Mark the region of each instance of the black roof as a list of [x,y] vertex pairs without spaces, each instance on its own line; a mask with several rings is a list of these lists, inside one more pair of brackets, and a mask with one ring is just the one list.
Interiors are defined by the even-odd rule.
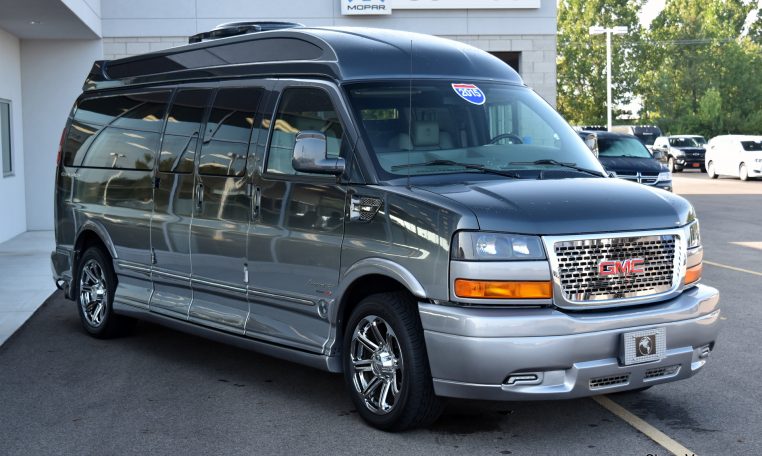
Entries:
[[614,132],[595,130],[582,130],[578,131],[578,135],[582,136],[583,135],[587,136],[592,135],[602,138],[619,138],[624,137],[633,138],[637,139],[637,137],[633,135],[624,133]]
[[473,80],[495,80],[523,84],[518,74],[504,62],[486,52],[458,42],[428,35],[384,29],[360,28],[297,28],[259,32],[187,45],[166,50],[110,61],[96,61],[84,85],[84,91],[138,84],[224,77],[267,76],[319,76],[341,81],[447,77],[456,82],[467,82]]

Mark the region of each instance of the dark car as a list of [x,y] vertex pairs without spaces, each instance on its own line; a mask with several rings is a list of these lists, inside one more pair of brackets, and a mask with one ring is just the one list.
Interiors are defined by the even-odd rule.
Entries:
[[702,136],[694,135],[674,135],[672,136],[664,136],[657,138],[653,145],[653,149],[663,152],[664,156],[664,160],[669,166],[671,172],[680,172],[685,169],[700,169],[702,172],[706,172],[705,163],[705,149],[706,141]]
[[612,126],[612,131],[618,133],[632,135],[636,137],[650,150],[654,144],[655,140],[662,135],[662,131],[657,125],[619,125],[615,126]]
[[669,169],[657,159],[661,153],[656,151],[653,155],[636,136],[617,133],[594,131],[583,131],[578,134],[596,154],[607,172],[613,173],[620,178],[672,191],[672,178]]

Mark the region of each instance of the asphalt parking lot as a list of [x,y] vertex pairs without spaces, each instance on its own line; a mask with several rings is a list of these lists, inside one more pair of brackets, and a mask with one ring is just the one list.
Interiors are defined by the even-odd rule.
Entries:
[[[0,454],[275,454],[603,454],[628,455],[669,454],[669,450],[593,400],[509,403],[452,401],[443,417],[432,427],[402,434],[388,434],[371,429],[361,421],[345,393],[340,377],[226,346],[142,322],[132,336],[110,341],[93,340],[81,331],[75,307],[56,293],[0,350]],[[762,276],[762,182],[741,182],[736,179],[709,180],[704,173],[683,173],[675,176],[675,190],[692,200],[700,217],[705,250],[704,283],[720,288],[724,322],[718,343],[704,372],[687,381],[657,386],[640,394],[611,394],[608,398],[694,454],[762,455],[762,383],[762,352],[760,287]]]

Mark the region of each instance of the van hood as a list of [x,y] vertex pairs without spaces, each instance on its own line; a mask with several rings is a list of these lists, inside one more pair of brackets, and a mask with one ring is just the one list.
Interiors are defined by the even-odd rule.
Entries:
[[539,235],[581,234],[600,232],[614,232],[673,228],[687,224],[694,216],[693,209],[688,201],[669,192],[618,179],[600,178],[576,178],[551,180],[498,180],[418,187],[458,202],[470,209],[475,214],[480,230]]
[[609,157],[599,156],[599,161],[607,171],[613,171],[619,174],[634,174],[638,172],[648,175],[658,175],[662,170],[666,171],[662,164],[653,158],[619,157]]

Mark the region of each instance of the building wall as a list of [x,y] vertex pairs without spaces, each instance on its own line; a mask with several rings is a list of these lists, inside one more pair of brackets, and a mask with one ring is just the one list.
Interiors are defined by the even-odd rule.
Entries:
[[27,230],[25,208],[24,167],[24,147],[22,123],[22,115],[23,111],[22,102],[20,52],[20,43],[16,37],[0,28],[0,99],[11,100],[11,145],[13,157],[13,176],[3,176],[0,170],[0,243]]
[[356,26],[389,28],[438,35],[464,42],[488,51],[504,51],[521,52],[520,71],[525,82],[555,107],[556,97],[556,0],[541,0],[541,7],[536,9],[448,10],[394,10],[390,16],[342,16],[339,0],[289,0],[289,9],[276,2],[258,2],[247,0],[166,0],[160,3],[153,0],[102,0],[102,10],[105,59],[113,59],[185,44],[188,36],[211,29],[221,23],[246,20],[282,20],[299,22],[309,26]]
[[26,162],[26,222],[29,230],[44,230],[53,228],[53,202],[56,160],[62,129],[75,99],[81,92],[83,83],[95,60],[102,59],[102,44],[100,40],[67,40],[63,41],[41,40],[21,40],[21,61],[23,108],[24,154]]

